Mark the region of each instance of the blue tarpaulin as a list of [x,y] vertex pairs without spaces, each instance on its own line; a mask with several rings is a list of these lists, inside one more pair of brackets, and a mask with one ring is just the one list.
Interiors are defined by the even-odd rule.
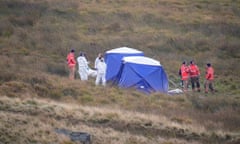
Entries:
[[128,56],[143,56],[144,54],[143,52],[132,48],[125,47],[121,47],[119,48],[113,49],[106,52],[105,55],[105,60],[107,67],[106,75],[106,79],[109,83],[109,81],[115,82],[116,79],[120,69],[122,62],[122,58]]
[[158,92],[167,93],[168,91],[168,79],[163,67],[161,66],[160,62],[150,58],[142,56],[132,56],[130,57],[124,57],[122,63],[120,72],[119,72],[117,80],[120,87],[127,88],[134,87],[139,90],[148,93],[154,92]]

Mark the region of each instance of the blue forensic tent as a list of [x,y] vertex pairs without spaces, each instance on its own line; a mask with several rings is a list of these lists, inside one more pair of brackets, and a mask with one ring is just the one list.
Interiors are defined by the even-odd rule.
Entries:
[[161,65],[159,61],[154,60],[154,59],[143,56],[133,56],[129,57],[124,57],[123,60],[120,72],[118,79],[118,85],[121,87],[126,88],[133,87],[141,91],[148,93],[154,92],[158,92],[167,93],[168,91],[168,79],[163,67]]
[[144,54],[143,52],[132,48],[126,47],[122,47],[114,49],[113,49],[106,52],[105,55],[105,60],[107,67],[106,76],[106,80],[109,81],[116,82],[117,75],[118,75],[122,62],[122,58],[126,56],[143,56]]

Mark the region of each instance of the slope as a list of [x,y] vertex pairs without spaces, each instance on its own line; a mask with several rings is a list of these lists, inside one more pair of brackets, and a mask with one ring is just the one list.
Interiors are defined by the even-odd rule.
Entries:
[[[43,143],[62,142],[51,131],[57,125],[74,130],[79,130],[77,121],[84,125],[85,129],[91,133],[98,132],[96,143],[105,143],[105,137],[107,142],[112,143],[157,143],[159,139],[166,143],[217,143],[222,140],[227,143],[236,142],[237,136],[231,135],[239,131],[240,109],[239,96],[240,68],[239,64],[240,8],[239,2],[234,0],[197,0],[193,1],[187,0],[150,0],[146,1],[128,0],[91,0],[44,0],[40,1],[34,0],[0,0],[0,81],[1,113],[2,131],[9,132],[0,136],[3,143],[18,141],[22,143],[30,143],[39,142]],[[179,83],[177,72],[182,60],[195,60],[201,69],[201,85],[204,80],[204,70],[206,62],[211,62],[215,68],[216,74],[215,86],[219,93],[207,95],[200,93],[190,93],[174,97],[158,94],[154,94],[149,97],[132,90],[122,90],[110,85],[106,89],[94,86],[94,78],[85,83],[79,81],[79,77],[74,81],[68,81],[67,77],[68,73],[65,59],[66,55],[71,48],[75,48],[77,52],[86,51],[91,67],[98,53],[121,46],[128,46],[142,50],[148,56],[160,61],[168,74],[170,80],[175,83]],[[85,117],[73,117],[73,121],[69,119],[61,120],[48,115],[49,109],[42,109],[38,102],[41,98],[48,101],[63,102],[69,105],[73,103],[83,106],[87,106],[95,112],[95,106],[99,109],[120,109],[129,114],[128,120],[137,113],[146,117],[166,118],[161,128],[160,120],[149,124],[147,120],[143,122],[134,121],[140,118],[132,118],[134,122],[123,121],[116,111],[105,121],[109,114],[103,114],[104,119],[100,123],[89,120]],[[167,132],[168,121],[181,125],[188,124],[187,129],[192,133],[196,133],[196,138],[191,137],[189,142],[187,133],[178,134],[179,129],[174,126],[170,126],[170,133]],[[107,137],[110,132],[121,135],[122,141],[116,136]],[[201,137],[201,127],[203,127],[205,136]],[[77,111],[70,109],[65,113],[74,113]],[[28,105],[30,99],[34,99],[33,104]],[[45,115],[40,116],[38,109]],[[190,130],[193,126],[198,130]],[[27,133],[19,133],[20,129]],[[104,125],[108,129],[101,129]],[[23,110],[16,112],[18,108]],[[151,134],[146,135],[145,131]],[[55,123],[52,127],[51,122]]]

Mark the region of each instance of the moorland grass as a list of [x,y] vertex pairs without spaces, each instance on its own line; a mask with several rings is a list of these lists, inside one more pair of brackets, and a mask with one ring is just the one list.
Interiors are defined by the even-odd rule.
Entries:
[[[203,127],[209,133],[218,131],[223,132],[239,132],[239,76],[240,68],[238,63],[239,59],[239,20],[240,4],[236,1],[219,0],[221,1],[199,0],[193,1],[159,0],[139,1],[135,0],[115,1],[108,0],[82,1],[45,0],[41,1],[14,0],[10,1],[2,0],[0,4],[0,60],[0,95],[13,98],[20,97],[21,99],[32,98],[54,100],[73,104],[89,106],[90,112],[92,107],[127,110],[131,113],[126,119],[134,119],[131,112],[139,112],[146,118],[150,114],[168,118],[173,123],[190,125]],[[170,89],[179,88],[180,79],[178,75],[178,70],[183,60],[195,60],[200,68],[201,72],[200,80],[202,89],[202,93],[189,93],[177,96],[170,96],[162,94],[152,94],[147,96],[132,89],[121,89],[109,84],[106,88],[102,87],[95,87],[93,77],[87,82],[81,82],[76,71],[76,80],[68,81],[68,70],[66,64],[66,56],[71,48],[75,48],[77,56],[80,51],[86,52],[92,68],[93,62],[98,53],[121,46],[128,46],[144,51],[145,55],[159,60],[165,69],[171,82]],[[127,134],[109,129],[97,129],[84,124],[85,128],[98,133],[96,139],[104,143],[104,138],[113,143],[154,143],[156,139],[149,140],[148,138],[134,134]],[[50,141],[45,138],[51,126],[38,122],[37,118],[33,120],[40,125],[31,132],[19,135],[26,138],[36,134],[33,139],[24,139],[21,143],[41,142],[45,143],[58,141],[54,138]],[[216,76],[214,85],[218,92],[212,94],[203,94],[203,87],[205,66],[207,62],[211,62],[215,69]],[[6,128],[19,119],[16,115],[1,111],[3,123],[0,129],[10,132],[12,127]],[[115,112],[100,115],[101,123],[106,119],[110,121],[117,121],[122,115]],[[41,120],[61,125],[72,125],[67,122],[60,123],[53,119],[45,119],[41,116]],[[4,140],[7,144],[13,136],[8,133]],[[115,136],[119,134],[127,137],[121,141]],[[37,134],[40,126],[45,127],[42,134]],[[9,123],[5,122],[7,116],[14,119]],[[112,132],[112,136],[100,135],[103,131],[108,134]],[[26,116],[23,121],[33,118]],[[67,144],[69,141],[64,138]]]

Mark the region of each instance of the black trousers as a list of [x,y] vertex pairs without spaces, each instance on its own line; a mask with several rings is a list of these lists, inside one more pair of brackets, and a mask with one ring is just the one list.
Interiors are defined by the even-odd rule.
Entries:
[[195,89],[195,85],[196,83],[196,87],[199,89],[200,88],[199,77],[191,77],[190,80],[191,78],[191,83],[193,91]]

